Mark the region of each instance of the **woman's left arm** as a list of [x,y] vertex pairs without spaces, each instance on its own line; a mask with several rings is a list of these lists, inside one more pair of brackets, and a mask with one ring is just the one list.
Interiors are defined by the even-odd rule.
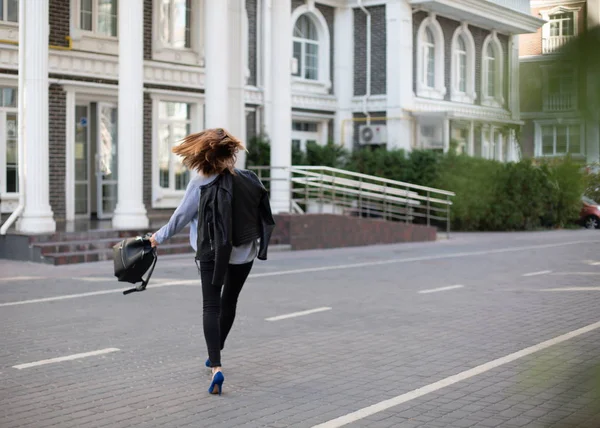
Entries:
[[198,185],[192,180],[188,185],[186,192],[180,204],[171,217],[168,223],[155,233],[151,238],[152,246],[156,246],[171,238],[182,230],[197,214],[200,190]]

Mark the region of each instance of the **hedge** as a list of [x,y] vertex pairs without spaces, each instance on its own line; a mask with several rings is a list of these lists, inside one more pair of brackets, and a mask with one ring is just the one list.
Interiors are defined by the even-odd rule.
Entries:
[[[451,215],[452,229],[466,231],[517,231],[564,227],[577,221],[581,205],[581,197],[586,191],[586,187],[595,188],[600,197],[600,176],[596,175],[594,181],[591,174],[585,174],[580,165],[568,158],[541,162],[523,160],[517,163],[505,163],[450,153],[446,154],[418,150],[407,153],[402,150],[364,149],[348,152],[339,146],[330,143],[324,146],[309,144],[305,153],[293,151],[293,165],[329,166],[400,181],[448,190],[455,193]],[[257,139],[250,143],[248,165],[268,165],[268,143],[263,139]]]

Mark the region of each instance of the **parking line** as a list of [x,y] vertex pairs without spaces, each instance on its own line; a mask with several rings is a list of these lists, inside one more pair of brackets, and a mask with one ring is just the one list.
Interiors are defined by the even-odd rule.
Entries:
[[513,353],[478,366],[414,390],[363,408],[356,411],[314,426],[311,428],[337,428],[357,421],[428,394],[491,370],[519,359],[538,352],[571,339],[600,328],[600,321],[578,329]]
[[84,353],[75,354],[67,356],[43,360],[35,362],[22,364],[13,366],[13,368],[21,370],[22,369],[55,363],[60,362],[67,361],[89,357],[94,356],[106,354],[119,351],[121,349],[115,348],[108,348],[100,350]]
[[287,314],[276,316],[264,319],[267,321],[276,321],[302,316],[309,315],[315,313],[326,311],[328,311],[332,309],[331,307],[320,307],[322,308],[317,308],[309,310],[303,311]]
[[36,276],[18,276],[14,277],[8,277],[0,278],[0,282],[17,281],[36,280],[40,279],[44,279],[44,277]]
[[523,274],[523,277],[531,277],[536,276],[548,274],[553,272],[549,270],[543,270],[545,271],[540,271]]
[[422,290],[418,291],[419,294],[426,294],[456,289],[464,288],[464,285],[452,285],[454,286],[449,286],[432,289]]

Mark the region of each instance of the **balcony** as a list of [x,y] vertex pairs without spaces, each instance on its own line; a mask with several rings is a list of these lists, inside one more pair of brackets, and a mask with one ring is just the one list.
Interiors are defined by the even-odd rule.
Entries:
[[576,95],[569,93],[556,93],[552,94],[549,94],[545,97],[543,107],[544,112],[560,112],[574,110],[576,107]]
[[542,38],[542,54],[550,54],[558,52],[560,48],[567,44],[571,40],[572,40],[574,36],[551,36],[553,37]]

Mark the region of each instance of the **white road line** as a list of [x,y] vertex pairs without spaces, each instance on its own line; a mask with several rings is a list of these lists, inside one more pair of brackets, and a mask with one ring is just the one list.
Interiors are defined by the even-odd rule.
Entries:
[[[13,306],[36,303],[40,303],[72,299],[77,298],[101,295],[109,294],[114,293],[121,293],[126,289],[113,289],[82,293],[43,298],[27,300],[18,301],[12,302],[0,303],[0,307]],[[192,281],[177,281],[175,282],[170,282],[166,283],[149,285],[148,289],[158,288],[175,285],[183,285],[180,283],[190,282]],[[195,279],[193,282],[197,282]]]
[[561,288],[557,288],[543,289],[539,291],[542,291],[550,292],[557,291],[600,291],[600,287],[563,287]]
[[290,318],[298,317],[320,312],[328,311],[332,309],[331,307],[323,307],[319,308],[303,311],[287,314],[272,317],[264,319],[267,321],[277,321]]
[[34,276],[18,276],[14,277],[8,277],[0,278],[0,282],[17,281],[36,280],[40,279],[44,279],[44,277]]
[[454,286],[449,286],[432,289],[422,290],[418,291],[419,294],[426,294],[456,289],[463,288],[465,287],[462,285],[452,285]]
[[557,272],[552,274],[555,276],[567,276],[571,275],[588,276],[596,276],[600,275],[600,272]]
[[72,279],[74,280],[90,282],[101,282],[114,281],[116,277],[73,277]]
[[399,405],[452,385],[527,356],[600,328],[600,321],[578,329],[513,353],[478,366],[409,392],[375,404],[318,425],[313,426],[312,428],[337,428],[357,421]]
[[531,277],[536,276],[548,274],[553,272],[549,270],[543,270],[545,271],[540,271],[523,274],[523,277]]
[[[450,259],[456,258],[516,252],[575,245],[600,243],[600,240],[582,240],[550,244],[516,247],[511,247],[493,250],[466,252],[428,256],[415,257],[399,259],[395,259],[349,264],[325,266],[319,267],[281,271],[249,275],[249,278],[256,278],[316,272],[320,272],[364,267],[406,263],[424,261]],[[83,293],[71,295],[21,301],[4,303],[0,303],[0,307],[45,302],[106,294],[113,292],[121,292],[122,288],[118,290],[106,290],[97,292]],[[153,288],[178,285],[199,285],[199,279],[187,280],[173,281],[158,285],[150,286],[147,288]]]
[[83,353],[75,354],[67,356],[49,359],[39,361],[35,362],[17,365],[13,366],[13,368],[21,370],[24,369],[43,365],[72,360],[94,356],[106,354],[118,351],[120,350],[117,348],[107,348],[101,350]]

